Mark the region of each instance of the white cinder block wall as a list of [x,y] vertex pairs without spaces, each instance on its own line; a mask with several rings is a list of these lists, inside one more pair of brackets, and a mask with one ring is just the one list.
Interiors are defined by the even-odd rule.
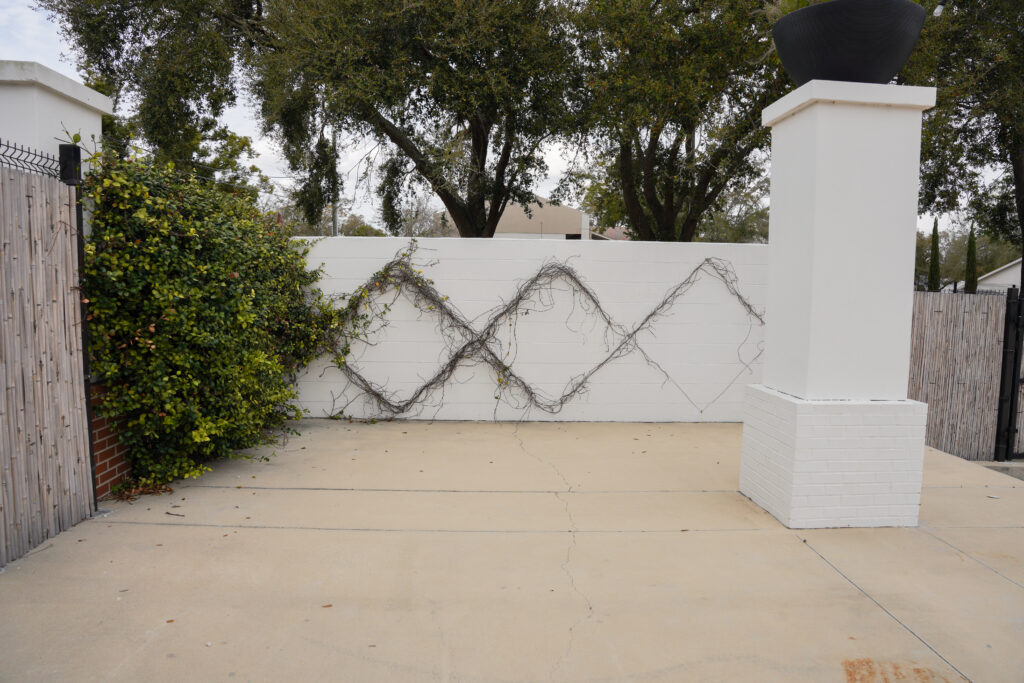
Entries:
[[[495,401],[496,377],[489,366],[464,362],[447,386],[402,418],[476,420],[657,421],[742,421],[745,385],[760,382],[763,327],[709,270],[701,271],[694,286],[661,318],[637,338],[642,349],[667,373],[669,380],[636,351],[605,366],[593,378],[588,391],[554,414]],[[448,302],[481,329],[500,306],[547,261],[568,262],[595,293],[612,320],[630,330],[709,257],[718,259],[735,273],[736,287],[760,313],[764,308],[768,249],[762,245],[434,238],[419,240],[414,260]],[[574,297],[567,283],[533,294],[529,314],[518,317],[513,335],[505,324],[493,343],[510,366],[547,397],[561,396],[570,380],[599,364],[619,339]],[[439,335],[434,312],[418,310],[402,296],[386,315],[387,326],[373,335],[370,344],[357,344],[348,360],[367,378],[404,399],[451,357],[452,349]],[[410,244],[408,238],[324,238],[314,243],[309,256],[310,267],[324,266],[323,290],[332,296],[350,293]],[[300,403],[314,417],[343,412],[354,417],[380,416],[379,408],[353,388],[326,357],[305,370],[298,382]]]

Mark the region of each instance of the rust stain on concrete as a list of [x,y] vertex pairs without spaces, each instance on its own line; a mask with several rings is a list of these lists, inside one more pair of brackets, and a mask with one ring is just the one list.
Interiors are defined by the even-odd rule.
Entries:
[[882,662],[869,658],[844,660],[843,666],[846,677],[846,683],[898,683],[904,681],[908,683],[950,683],[947,678],[926,667],[914,664],[891,662]]

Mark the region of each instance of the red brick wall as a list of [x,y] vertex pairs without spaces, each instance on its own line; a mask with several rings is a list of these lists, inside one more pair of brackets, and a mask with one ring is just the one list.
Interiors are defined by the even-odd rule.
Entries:
[[96,496],[98,501],[110,496],[113,487],[127,478],[130,473],[130,467],[124,456],[126,449],[118,440],[115,430],[118,422],[116,418],[110,419],[100,416],[97,411],[97,407],[105,390],[102,384],[94,384],[92,388],[93,419],[92,423],[93,445],[96,470]]

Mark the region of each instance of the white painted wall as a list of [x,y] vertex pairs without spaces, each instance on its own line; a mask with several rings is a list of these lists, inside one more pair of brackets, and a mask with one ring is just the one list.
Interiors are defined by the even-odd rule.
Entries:
[[[595,375],[589,392],[554,415],[533,409],[526,412],[495,401],[495,376],[488,366],[463,365],[442,396],[436,395],[421,411],[403,417],[452,420],[511,419],[587,421],[738,421],[743,417],[744,385],[760,381],[762,327],[751,318],[720,281],[703,273],[692,289],[659,321],[639,338],[641,346],[671,376],[677,387],[635,353],[614,362]],[[739,289],[758,310],[764,309],[768,249],[763,245],[654,243],[441,238],[420,240],[415,259],[442,294],[480,329],[489,318],[489,312],[513,296],[518,284],[534,275],[545,261],[569,262],[594,291],[613,320],[632,329],[708,256],[725,260],[735,269]],[[509,365],[549,396],[559,396],[570,379],[599,363],[607,353],[604,326],[576,305],[567,287],[535,299],[541,309],[519,319]],[[372,339],[373,345],[359,345],[349,359],[367,378],[406,397],[451,356],[439,337],[433,316],[400,299],[387,316],[390,325]],[[323,291],[336,295],[351,292],[408,245],[406,238],[325,238],[312,245],[309,264],[324,267]],[[299,380],[300,403],[313,416],[325,416],[355,397],[344,413],[367,418],[380,413],[357,394],[326,358],[306,370]],[[500,337],[504,350],[510,339],[506,329]]]
[[56,157],[61,140],[67,142],[70,134],[80,134],[83,146],[92,149],[92,139],[100,139],[102,115],[112,113],[113,105],[109,98],[55,71],[34,62],[0,60],[0,139],[32,148]]
[[744,419],[742,463],[740,474],[740,490],[790,528],[913,526],[917,525],[922,479],[926,404],[913,401],[806,401],[760,386],[750,386]]
[[767,310],[772,322],[767,331],[767,348],[772,357],[765,369],[764,385],[805,399],[905,400],[908,386],[922,111],[935,104],[935,89],[813,80],[763,110],[764,125],[772,127],[770,248],[772,260]]

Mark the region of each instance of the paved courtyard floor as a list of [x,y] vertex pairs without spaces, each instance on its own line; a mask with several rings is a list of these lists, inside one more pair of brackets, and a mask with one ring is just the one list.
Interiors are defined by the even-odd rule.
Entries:
[[514,424],[308,421],[268,462],[224,462],[198,481],[177,485],[173,494],[102,505],[108,511],[49,541],[0,573],[0,680],[5,681],[924,681],[1024,681],[1024,481],[931,450],[927,455],[920,529],[790,531],[737,492],[741,427],[733,424]]

